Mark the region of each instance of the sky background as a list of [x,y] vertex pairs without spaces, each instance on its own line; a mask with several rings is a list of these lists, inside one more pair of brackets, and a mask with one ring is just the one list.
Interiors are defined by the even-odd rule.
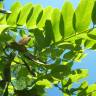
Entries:
[[[86,50],[85,53],[87,54],[86,58],[84,58],[81,62],[74,64],[73,69],[80,68],[84,68],[89,69],[89,76],[84,80],[87,80],[89,84],[94,84],[92,83],[96,82],[96,77],[95,79],[96,75],[96,52],[91,50]],[[5,8],[8,9],[9,9],[12,4],[13,3],[17,1],[21,1],[23,5],[24,4],[28,2],[32,2],[34,4],[40,4],[44,7],[45,7],[49,5],[53,6],[55,8],[60,8],[61,10],[63,3],[64,5],[64,1],[66,0],[5,0]],[[48,89],[47,92],[48,92],[47,96],[61,96],[61,95],[60,91],[56,88],[55,87],[51,89]],[[70,0],[70,2],[72,2],[75,8],[76,8],[79,2],[79,0]],[[77,86],[76,84],[75,86]]]

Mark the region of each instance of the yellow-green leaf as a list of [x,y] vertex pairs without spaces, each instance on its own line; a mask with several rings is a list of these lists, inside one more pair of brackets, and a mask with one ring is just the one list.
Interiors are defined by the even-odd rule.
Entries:
[[53,9],[51,6],[49,6],[43,10],[43,14],[41,20],[40,18],[40,22],[36,25],[40,28],[44,27],[46,20],[50,19],[51,18],[51,14]]
[[63,17],[64,23],[64,27],[63,25],[64,29],[64,38],[65,38],[75,33],[73,27],[73,23],[72,22],[73,20],[74,10],[73,6],[71,2],[65,2],[65,4],[64,4],[61,12]]
[[75,12],[76,20],[75,28],[77,29],[74,29],[78,32],[80,32],[87,29],[89,26],[91,21],[91,17],[92,11],[94,4],[94,0],[80,0],[80,2]]
[[32,3],[29,3],[27,4],[21,9],[19,19],[17,24],[20,25],[26,25],[26,23],[28,16],[31,11],[32,7]]
[[37,5],[33,7],[33,12],[30,17],[28,21],[27,22],[27,28],[32,29],[32,28],[36,28],[37,19],[39,18],[39,15],[42,15],[42,7],[39,5]]
[[73,73],[69,75],[69,79],[70,78],[72,82],[76,82],[81,79],[86,77],[87,75],[88,77],[88,70],[86,69],[78,69],[74,71],[73,72]]
[[41,86],[45,86],[45,88],[51,88],[52,86],[50,82],[51,81],[46,80],[48,79],[42,79],[44,80],[40,80],[36,82],[36,84]]
[[10,10],[13,12],[8,16],[7,20],[7,24],[14,26],[16,26],[17,21],[20,10],[22,7],[21,3],[19,2],[17,2],[13,4]]
[[53,10],[52,17],[51,18],[53,19],[51,19],[53,31],[54,38],[53,38],[55,42],[59,41],[63,38],[62,37],[60,33],[59,25],[60,21],[60,13],[59,8],[58,10],[57,8]]
[[10,26],[7,25],[0,25],[0,34]]

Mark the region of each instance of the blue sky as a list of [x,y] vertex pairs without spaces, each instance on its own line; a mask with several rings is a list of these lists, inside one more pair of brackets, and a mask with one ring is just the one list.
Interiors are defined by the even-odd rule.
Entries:
[[[96,83],[96,77],[95,79],[96,75],[96,61],[95,56],[96,58],[96,52],[91,50],[86,50],[85,53],[87,54],[86,58],[84,58],[81,62],[74,64],[73,69],[80,68],[85,68],[89,69],[89,75],[86,79],[89,83],[90,84],[94,83],[95,81]],[[62,4],[63,5],[65,0],[5,0],[5,8],[8,9],[9,9],[9,8],[12,4],[13,3],[16,1],[20,1],[24,4],[28,2],[32,2],[34,4],[38,4],[38,3],[42,5],[44,7],[48,6],[49,5],[50,5],[56,8],[57,7],[58,8],[62,8]],[[52,96],[50,95],[55,96],[61,96],[60,93],[57,88],[52,88],[54,89],[49,89],[48,91],[48,95],[46,96]],[[70,0],[73,4],[75,8],[77,7],[79,0]]]
[[13,3],[17,1],[21,1],[23,5],[24,4],[28,2],[32,2],[34,4],[40,4],[44,7],[48,6],[49,5],[50,5],[56,8],[62,8],[62,6],[64,3],[64,1],[71,1],[76,8],[77,5],[79,0],[5,0],[5,6],[8,10],[11,4],[12,6],[12,2]]

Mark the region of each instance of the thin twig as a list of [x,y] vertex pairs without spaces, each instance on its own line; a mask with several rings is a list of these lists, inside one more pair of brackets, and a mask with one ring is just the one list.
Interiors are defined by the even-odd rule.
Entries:
[[[62,89],[62,88],[57,85],[59,84],[54,84],[54,86],[58,88],[58,89],[64,93],[66,92]],[[77,95],[74,93],[72,93],[72,95]],[[69,93],[70,95],[70,90]]]
[[76,34],[73,34],[63,39],[62,40],[55,43],[52,43],[51,46],[53,46],[60,43],[65,42],[69,39],[73,37],[75,37],[83,33],[87,33],[92,32],[90,31],[96,28],[95,26],[93,29],[93,27],[89,29],[87,29],[85,30],[80,32],[76,32]]
[[5,93],[8,87],[9,83],[10,82],[6,82],[5,86],[3,90],[2,96],[5,96]]
[[65,38],[64,40],[66,40],[78,35],[82,34],[83,33],[88,33],[92,30],[96,28],[96,27],[92,28],[79,32],[76,32],[76,34],[72,34],[71,36]]
[[32,76],[35,76],[35,73],[33,72],[32,71],[27,63],[24,59],[21,60],[25,63],[24,64],[29,72]]
[[63,89],[62,88],[57,85],[59,84],[54,84],[55,88],[56,87],[64,93],[65,93]]

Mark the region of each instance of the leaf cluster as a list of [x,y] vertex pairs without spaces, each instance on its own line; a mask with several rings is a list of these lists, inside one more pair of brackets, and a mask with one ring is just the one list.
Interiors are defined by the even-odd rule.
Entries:
[[[64,96],[71,96],[75,94],[77,96],[95,96],[96,94],[95,90],[96,86],[96,84],[90,85],[88,85],[87,81],[82,82],[79,87],[75,88],[73,86],[74,83],[88,76],[88,70],[86,69],[79,69],[73,70],[72,67],[75,62],[80,62],[82,58],[83,58],[87,55],[83,52],[87,48],[94,50],[96,49],[96,30],[95,26],[96,22],[96,1],[94,0],[80,0],[80,3],[79,3],[77,8],[75,10],[71,2],[65,2],[61,10],[57,8],[53,8],[49,6],[43,9],[41,5],[35,5],[31,3],[30,3],[23,5],[19,2],[14,3],[11,7],[10,9],[11,13],[6,13],[8,12],[7,10],[5,14],[2,10],[0,14],[0,95],[5,96],[44,96],[45,94],[45,89],[47,88],[51,88],[53,85],[63,92]],[[17,39],[21,39],[25,36],[29,36],[27,35],[31,35],[31,40],[26,44],[28,45],[19,45],[19,40]],[[93,23],[93,27],[90,27],[90,23],[92,25]]]

